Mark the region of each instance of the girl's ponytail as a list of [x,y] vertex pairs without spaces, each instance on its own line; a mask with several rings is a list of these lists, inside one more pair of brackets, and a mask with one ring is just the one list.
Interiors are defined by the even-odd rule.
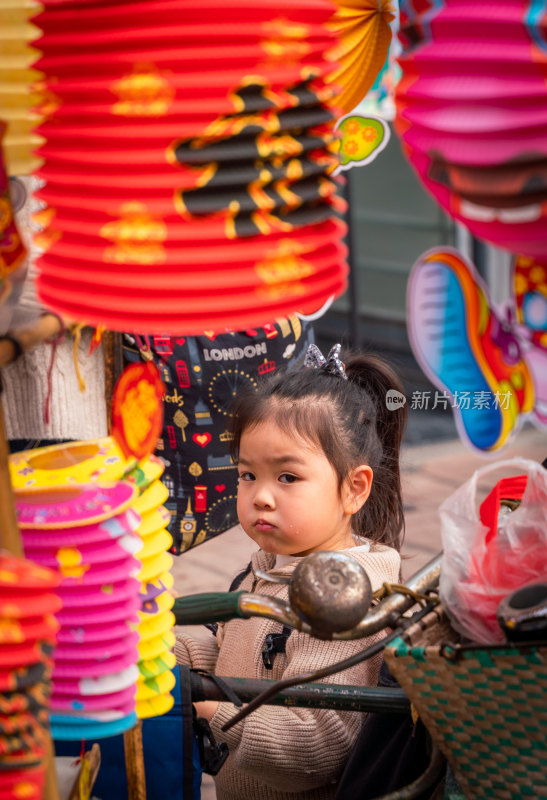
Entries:
[[358,532],[367,537],[399,549],[402,543],[402,534],[404,530],[404,517],[399,459],[400,447],[407,420],[407,409],[404,401],[404,390],[399,378],[390,365],[377,355],[367,354],[350,358],[346,364],[346,373],[350,381],[360,387],[372,401],[375,408],[375,427],[377,439],[376,446],[371,442],[370,430],[373,426],[373,420],[367,420],[368,433],[362,437],[363,456],[367,457],[374,473],[371,494],[355,519]]

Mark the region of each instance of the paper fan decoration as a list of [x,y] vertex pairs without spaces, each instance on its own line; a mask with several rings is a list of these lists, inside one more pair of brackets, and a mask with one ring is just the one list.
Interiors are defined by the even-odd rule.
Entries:
[[331,54],[338,64],[336,70],[327,78],[341,89],[335,101],[344,114],[352,111],[365,96],[374,83],[386,60],[392,36],[390,23],[396,18],[391,0],[335,0],[336,10],[334,15],[327,23],[327,27],[337,35],[337,41]]
[[56,592],[59,582],[58,576],[52,571],[43,568],[30,561],[1,551],[0,559],[0,781],[3,798],[40,800],[44,784],[49,735],[48,711],[50,706],[52,655],[59,626],[52,613],[60,608],[61,602]]
[[35,67],[35,63],[40,54],[35,47],[35,42],[41,31],[32,24],[31,17],[41,9],[41,5],[33,0],[4,0],[0,7],[0,119],[6,123],[7,128],[4,142],[5,158],[8,175],[30,175],[41,163],[41,159],[33,152],[44,140],[33,130],[41,118],[36,107],[46,99],[36,91],[36,82],[40,80],[41,74]]
[[335,164],[334,87],[325,83],[335,64],[326,56],[335,39],[325,24],[333,12],[330,2],[311,0],[302,6],[289,0],[206,0],[141,0],[120,4],[80,3],[77,11],[50,0],[34,21],[43,31],[39,66],[56,101],[38,132],[46,141],[39,151],[45,162],[38,174],[47,184],[37,195],[48,207],[36,217],[44,229],[36,241],[45,251],[39,260],[38,293],[45,304],[70,316],[117,330],[181,335],[202,333],[203,328],[239,330],[297,311],[313,312],[346,288],[344,229],[336,214],[344,205],[330,171]]
[[547,17],[538,4],[522,0],[512,0],[501,5],[493,0],[480,1],[436,0],[424,3],[408,0],[402,4],[399,36],[403,48],[400,62],[402,77],[396,89],[396,129],[403,143],[405,153],[427,189],[450,215],[467,226],[474,235],[512,252],[546,260],[547,249]]

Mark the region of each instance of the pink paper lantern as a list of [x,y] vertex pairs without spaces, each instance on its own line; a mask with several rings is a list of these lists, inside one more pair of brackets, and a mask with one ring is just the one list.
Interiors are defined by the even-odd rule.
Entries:
[[403,48],[399,61],[403,74],[396,91],[396,128],[407,156],[425,186],[452,217],[466,225],[473,234],[509,251],[541,259],[547,258],[547,15],[544,5],[527,0],[443,0],[402,0],[399,37]]

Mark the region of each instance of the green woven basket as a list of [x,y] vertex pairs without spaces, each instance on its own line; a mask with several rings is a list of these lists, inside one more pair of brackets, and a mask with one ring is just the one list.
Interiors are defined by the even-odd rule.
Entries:
[[443,612],[441,608],[429,614],[386,647],[385,658],[389,668],[407,694],[440,750],[445,754],[467,799],[495,798],[501,800],[519,800],[523,798],[547,798],[547,646],[530,645],[498,646],[474,646],[449,644],[457,641],[457,634],[451,629]]

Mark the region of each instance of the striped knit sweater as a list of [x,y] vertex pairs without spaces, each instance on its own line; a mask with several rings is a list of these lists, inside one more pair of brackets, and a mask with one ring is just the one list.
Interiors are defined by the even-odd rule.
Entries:
[[[228,742],[230,756],[215,779],[218,800],[326,800],[334,797],[337,782],[362,723],[363,715],[358,712],[340,712],[328,709],[313,709],[293,707],[262,706],[228,731],[223,733],[220,728],[237,711],[231,703],[221,703],[210,725],[216,738]],[[260,617],[245,620],[233,620],[224,626],[221,647],[212,636],[210,642],[196,641],[186,634],[179,634],[175,648],[177,662],[212,671],[221,676],[277,680],[321,668],[351,656],[385,635],[381,632],[367,640],[339,641],[324,641],[293,631],[288,639],[285,654],[277,654],[271,671],[265,669],[261,655],[267,633],[280,633],[282,625]],[[390,547],[369,543],[347,550],[367,571],[374,591],[385,581],[397,583],[400,567],[400,555]],[[297,562],[274,568],[275,556],[259,550],[252,558],[253,571],[244,580],[238,589],[287,599],[288,589],[286,585],[266,582],[253,574],[257,568],[275,575],[290,575]],[[381,659],[380,655],[370,660],[328,677],[324,682],[376,686]]]

